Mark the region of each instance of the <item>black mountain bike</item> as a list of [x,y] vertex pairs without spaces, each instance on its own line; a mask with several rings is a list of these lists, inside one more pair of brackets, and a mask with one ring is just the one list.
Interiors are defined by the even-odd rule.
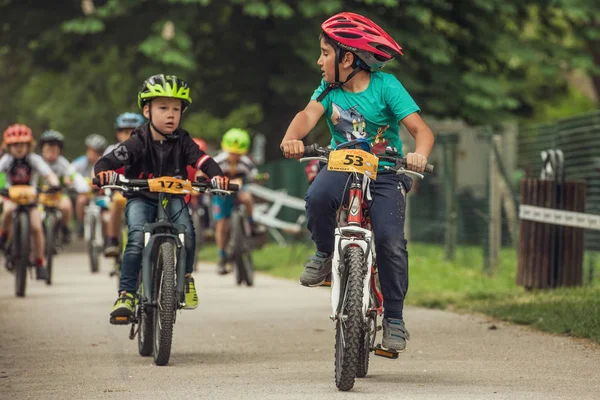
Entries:
[[[122,324],[132,323],[129,337],[132,341],[138,333],[138,349],[141,356],[153,356],[155,364],[161,366],[167,364],[170,358],[173,330],[177,310],[185,307],[185,281],[186,259],[185,238],[186,230],[185,225],[171,222],[167,213],[167,207],[172,195],[185,195],[193,191],[223,194],[231,194],[232,192],[212,188],[210,183],[197,183],[170,177],[162,177],[151,179],[128,179],[119,175],[116,185],[107,185],[103,187],[128,192],[148,191],[158,193],[158,208],[155,222],[146,224],[144,228],[145,245],[142,255],[142,267],[136,303],[136,310],[132,319],[125,317],[118,317],[111,323]],[[94,184],[98,185],[98,180],[94,179]],[[232,190],[237,189],[233,184]]]

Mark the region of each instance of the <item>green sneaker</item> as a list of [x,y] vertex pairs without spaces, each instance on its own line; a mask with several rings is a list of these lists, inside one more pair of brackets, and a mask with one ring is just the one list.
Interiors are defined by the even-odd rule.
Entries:
[[197,293],[195,287],[195,283],[193,277],[189,276],[191,277],[186,277],[185,282],[185,305],[184,309],[196,309],[198,306],[198,300]]
[[110,324],[121,325],[129,324],[134,314],[136,299],[134,293],[122,292],[119,296],[114,305],[110,314]]

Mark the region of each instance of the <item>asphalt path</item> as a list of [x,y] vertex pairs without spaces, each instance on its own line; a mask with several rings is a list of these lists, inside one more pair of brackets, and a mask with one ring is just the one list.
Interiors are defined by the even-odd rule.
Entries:
[[136,342],[128,339],[128,327],[110,326],[108,315],[116,296],[116,281],[107,275],[111,264],[103,262],[100,274],[91,275],[85,253],[73,252],[58,255],[54,283],[50,288],[41,282],[29,281],[25,299],[14,297],[14,277],[1,266],[0,275],[0,399],[335,399],[339,398],[382,399],[600,399],[600,348],[586,341],[540,333],[527,328],[496,322],[483,317],[417,308],[407,308],[405,318],[412,337],[407,350],[397,361],[371,356],[369,376],[357,380],[352,393],[338,392],[334,383],[334,324],[329,319],[329,291],[324,288],[305,288],[292,281],[257,275],[254,288],[236,287],[231,276],[217,276],[214,265],[203,264],[195,276],[201,305],[197,310],[180,312],[176,322],[170,364],[163,367],[153,366],[152,359],[139,356]]

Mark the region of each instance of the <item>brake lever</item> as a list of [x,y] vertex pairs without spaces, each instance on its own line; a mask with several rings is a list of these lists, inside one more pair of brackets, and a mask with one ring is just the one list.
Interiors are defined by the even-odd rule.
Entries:
[[424,179],[425,178],[423,174],[410,170],[405,169],[404,167],[400,167],[397,169],[388,166],[384,166],[385,171],[386,170],[390,170],[396,172],[397,175],[402,174],[413,175],[420,178],[420,179]]
[[328,158],[322,156],[318,156],[316,157],[303,157],[299,159],[299,162],[304,162],[308,161],[317,160],[323,162],[328,162]]
[[110,189],[119,190],[125,192],[127,192],[131,190],[131,189],[125,186],[117,185],[106,185],[99,187],[102,189]]

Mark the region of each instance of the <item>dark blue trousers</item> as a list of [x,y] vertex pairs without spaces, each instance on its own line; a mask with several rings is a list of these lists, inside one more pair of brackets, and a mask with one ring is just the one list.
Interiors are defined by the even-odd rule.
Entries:
[[[144,246],[144,224],[154,222],[157,214],[157,202],[141,198],[132,198],[128,200],[125,212],[128,224],[128,239],[122,260],[121,275],[119,291],[124,291],[135,293],[137,289],[137,280],[141,268],[142,258],[142,253]],[[172,222],[186,225],[185,243],[186,251],[186,273],[193,273],[195,247],[196,243],[195,238],[195,233],[189,212],[183,198],[172,197],[167,206],[167,211],[169,216],[173,217],[178,216]]]

